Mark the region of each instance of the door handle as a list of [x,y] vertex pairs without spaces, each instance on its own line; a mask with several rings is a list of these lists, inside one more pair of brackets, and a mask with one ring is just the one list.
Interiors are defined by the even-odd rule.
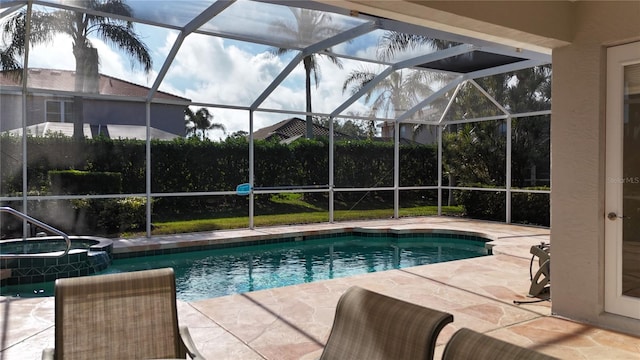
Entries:
[[610,220],[623,219],[630,219],[630,217],[624,216],[620,216],[618,215],[614,212],[610,212],[607,214],[607,218]]

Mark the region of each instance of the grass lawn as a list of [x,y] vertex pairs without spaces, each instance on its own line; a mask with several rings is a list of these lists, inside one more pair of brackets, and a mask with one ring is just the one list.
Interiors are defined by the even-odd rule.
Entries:
[[[248,216],[238,217],[203,219],[163,222],[154,222],[153,235],[173,234],[230,229],[248,228],[249,224]],[[285,213],[266,215],[258,215],[254,217],[254,225],[258,227],[294,224],[320,223],[329,221],[329,212],[312,205],[302,205],[298,199],[285,198],[281,201],[296,207],[304,206],[307,212]],[[393,216],[393,209],[383,209],[359,210],[334,210],[334,220],[339,221],[377,219],[389,218]],[[401,208],[398,214],[402,217],[421,216],[430,216],[437,215],[437,206],[415,206],[417,207]],[[442,206],[442,215],[462,215],[463,211],[462,206]],[[143,236],[143,233],[129,233],[120,235],[124,237]]]

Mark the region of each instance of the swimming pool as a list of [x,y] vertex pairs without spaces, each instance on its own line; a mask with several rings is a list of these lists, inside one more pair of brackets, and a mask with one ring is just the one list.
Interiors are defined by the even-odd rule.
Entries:
[[[258,290],[368,273],[488,255],[484,239],[468,236],[458,236],[447,234],[404,234],[400,236],[369,236],[365,234],[344,233],[330,238],[257,245],[152,256],[147,256],[113,260],[111,266],[100,274],[123,272],[164,267],[173,267],[176,274],[177,296],[179,300],[190,301]],[[29,286],[10,286],[2,288],[2,295],[35,296],[51,296],[53,288],[53,283],[42,283]]]

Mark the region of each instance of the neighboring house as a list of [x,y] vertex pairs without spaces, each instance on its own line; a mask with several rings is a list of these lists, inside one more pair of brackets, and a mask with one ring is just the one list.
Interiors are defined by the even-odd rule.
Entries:
[[[282,143],[290,143],[300,138],[304,138],[306,133],[306,121],[297,117],[293,117],[279,122],[275,124],[258,130],[254,132],[254,139],[259,140],[276,140]],[[313,124],[313,137],[329,137],[329,129],[323,126],[317,124]],[[353,136],[338,132],[334,132],[334,139],[338,140],[353,139]]]
[[[290,143],[298,139],[305,137],[306,131],[306,120],[295,117],[283,120],[275,124],[258,130],[254,132],[254,139],[259,140],[276,140],[281,143]],[[329,128],[317,124],[313,124],[313,133],[314,137],[323,137],[327,138],[329,135]],[[342,140],[357,139],[356,137],[337,131],[334,134],[334,140]],[[374,141],[384,141],[393,142],[393,134],[389,136],[375,137],[370,140]],[[401,137],[400,144],[417,144],[409,137]]]
[[[401,123],[399,127],[400,128],[400,132],[399,136],[402,142],[404,140],[411,143],[413,142],[421,144],[437,144],[437,133],[436,126],[420,126],[415,123]],[[381,131],[381,136],[384,138],[388,138],[393,139],[394,135],[395,123],[394,121],[385,121],[380,125]],[[438,120],[441,114],[437,109],[423,109],[418,116],[421,120],[426,120],[433,121]]]
[[[27,86],[31,89],[40,89],[27,98],[27,129],[32,135],[41,136],[53,133],[61,133],[70,137],[73,133],[72,115],[73,97],[62,92],[74,92],[75,71],[44,69],[31,69],[28,71]],[[84,135],[90,138],[100,135],[112,138],[129,138],[146,139],[146,103],[115,99],[106,99],[85,98],[83,107],[85,128]],[[154,97],[172,103],[151,103],[151,138],[168,139],[185,136],[184,109],[189,103],[189,99],[158,91]],[[22,119],[21,114],[22,104],[19,86],[20,82],[9,72],[0,72],[0,132],[22,133]],[[121,97],[144,98],[149,94],[149,88],[135,84],[109,76],[100,74],[96,90],[98,94]]]
[[[418,131],[415,129],[417,124],[409,123],[400,124],[400,142],[427,144],[437,144],[437,131],[435,126],[425,126]],[[394,130],[394,122],[385,121],[381,126],[381,138],[390,138],[393,142]]]

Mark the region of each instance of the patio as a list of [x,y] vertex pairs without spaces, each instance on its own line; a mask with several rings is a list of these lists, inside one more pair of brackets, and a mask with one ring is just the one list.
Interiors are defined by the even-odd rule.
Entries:
[[[415,229],[449,229],[482,233],[494,240],[493,256],[395,270],[203,300],[191,303],[179,302],[179,319],[181,324],[188,325],[200,351],[210,359],[316,359],[329,333],[338,297],[349,287],[355,285],[454,314],[454,322],[445,327],[439,337],[436,358],[440,355],[447,340],[458,328],[465,327],[563,359],[637,359],[640,352],[640,338],[564,319],[551,314],[550,301],[518,305],[512,301],[530,301],[526,296],[529,286],[530,246],[549,241],[549,229],[444,217],[425,217],[390,220],[292,226],[184,235],[173,239],[179,242],[206,241],[227,241],[247,236],[258,236],[276,233],[298,233],[311,234],[316,231],[342,227],[387,228],[408,231]],[[53,298],[19,299],[0,297],[2,317],[0,321],[2,331],[0,360],[39,359],[42,349],[53,345],[54,323]],[[151,246],[145,238],[123,241],[117,244],[118,252],[132,246]],[[155,246],[174,246],[168,236],[153,239]]]

